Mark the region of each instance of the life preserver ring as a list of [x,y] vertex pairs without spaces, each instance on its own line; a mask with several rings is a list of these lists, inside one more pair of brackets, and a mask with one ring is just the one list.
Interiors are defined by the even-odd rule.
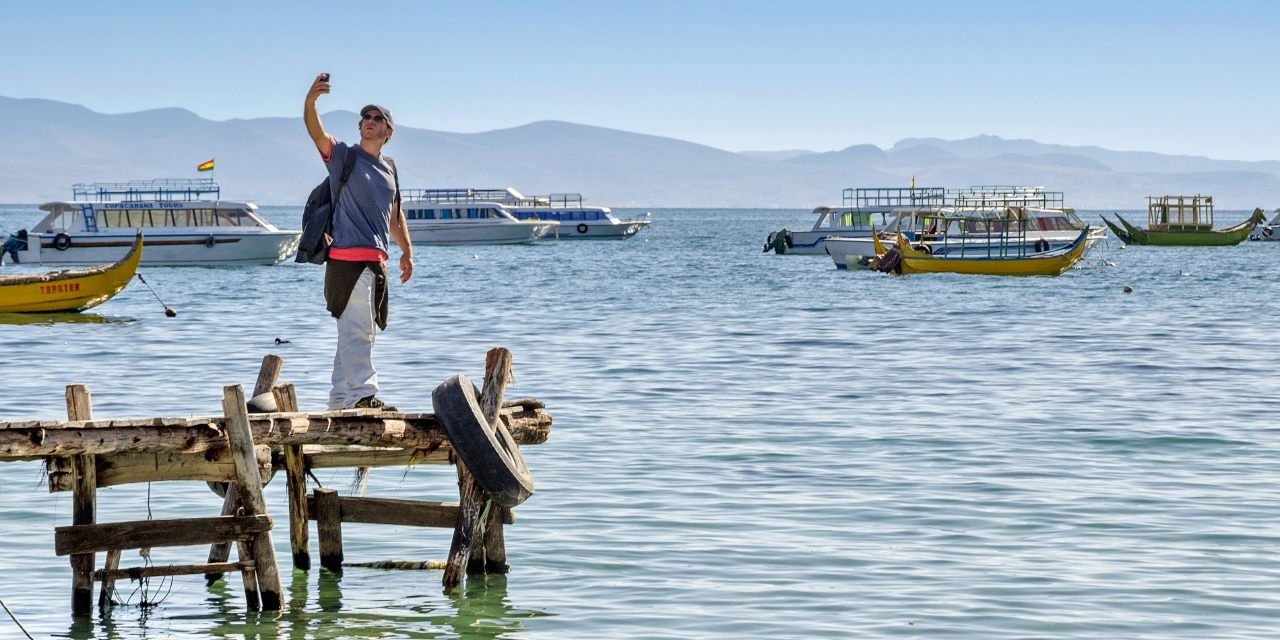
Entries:
[[72,243],[71,237],[65,233],[58,233],[53,240],[53,247],[59,251],[64,251],[71,247]]
[[497,504],[509,508],[515,507],[534,493],[534,486],[528,469],[514,441],[500,419],[491,426],[484,417],[476,397],[477,393],[473,383],[459,373],[432,390],[432,401],[434,413],[447,435],[454,452],[472,474],[475,480]]
[[589,226],[584,223],[577,225],[577,230],[580,234],[584,234],[588,232]]
[[216,239],[211,233],[204,242],[204,246],[208,248],[213,248],[216,244]]

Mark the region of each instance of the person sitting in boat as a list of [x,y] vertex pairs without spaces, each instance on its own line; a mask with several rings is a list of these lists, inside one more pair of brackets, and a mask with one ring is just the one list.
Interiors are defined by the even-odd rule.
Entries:
[[24,229],[12,234],[11,234],[0,249],[0,262],[3,262],[3,258],[6,253],[10,257],[12,264],[20,264],[18,252],[27,250],[28,246],[28,232]]

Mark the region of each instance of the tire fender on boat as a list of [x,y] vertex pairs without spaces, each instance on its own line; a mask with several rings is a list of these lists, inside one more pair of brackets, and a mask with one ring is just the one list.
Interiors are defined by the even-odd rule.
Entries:
[[208,248],[213,248],[216,244],[216,239],[211,233],[204,242],[204,246]]
[[478,483],[497,504],[511,509],[521,503],[535,492],[531,476],[513,439],[499,418],[492,426],[486,421],[476,397],[478,393],[473,383],[460,373],[448,379],[433,390],[432,399],[434,413],[445,431],[454,450]]
[[584,234],[588,232],[589,226],[584,223],[580,223],[582,224],[577,225],[577,230],[580,234]]
[[59,251],[64,251],[71,247],[72,243],[71,237],[65,233],[58,233],[53,240],[53,247]]
[[913,246],[913,249],[926,254],[932,255],[932,251],[929,245],[923,243]]

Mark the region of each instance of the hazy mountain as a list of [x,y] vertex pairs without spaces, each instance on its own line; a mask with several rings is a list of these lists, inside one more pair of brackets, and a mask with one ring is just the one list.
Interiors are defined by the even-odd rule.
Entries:
[[[1078,208],[1144,208],[1148,194],[1212,194],[1221,209],[1280,206],[1280,161],[1244,162],[1046,144],[988,136],[952,141],[928,138],[902,140],[887,151],[865,143],[826,153],[798,151],[735,153],[674,139],[556,121],[543,121],[509,129],[465,134],[399,127],[386,151],[397,160],[403,188],[513,187],[527,194],[578,192],[590,203],[618,207],[808,207],[839,203],[843,188],[917,185],[957,188],[978,184],[1022,184],[1064,191],[1067,203]],[[197,176],[195,165],[216,157],[216,178],[226,199],[252,199],[262,204],[301,205],[308,191],[326,175],[299,117],[209,121],[181,108],[112,115],[96,113],[83,107],[51,101],[0,97],[0,142],[8,152],[0,157],[0,202],[37,202],[70,198],[72,183]],[[322,115],[327,129],[339,139],[355,140],[357,115],[339,111]]]

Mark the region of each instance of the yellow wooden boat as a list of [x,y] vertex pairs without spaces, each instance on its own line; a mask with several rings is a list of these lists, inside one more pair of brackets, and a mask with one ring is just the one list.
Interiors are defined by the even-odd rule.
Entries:
[[138,231],[132,247],[126,255],[115,263],[83,269],[56,271],[36,274],[0,275],[0,313],[81,311],[103,303],[121,291],[132,280],[142,255],[143,235]]
[[912,246],[902,233],[898,232],[895,246],[886,249],[877,237],[875,244],[878,257],[877,267],[897,274],[931,273],[955,273],[979,275],[1030,276],[1043,275],[1058,275],[1069,269],[1084,256],[1089,230],[1087,226],[1071,244],[1054,250],[1023,254],[959,255],[935,255]]

